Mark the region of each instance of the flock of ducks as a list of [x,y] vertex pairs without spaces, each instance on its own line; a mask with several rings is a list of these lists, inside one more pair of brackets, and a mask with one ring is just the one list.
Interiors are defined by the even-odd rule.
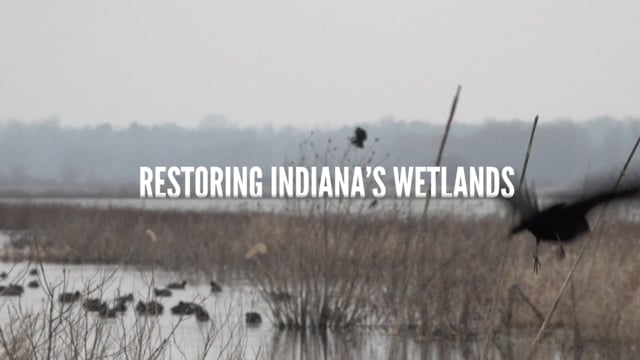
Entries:
[[[98,298],[87,298],[82,301],[82,305],[85,310],[89,312],[97,312],[101,318],[116,318],[118,314],[124,313],[128,310],[128,305],[134,303],[134,298],[133,294],[128,294],[123,296],[119,296],[113,299],[110,304]],[[172,314],[182,316],[195,315],[196,321],[205,322],[210,320],[210,315],[201,305],[193,302],[189,302],[179,301],[178,304],[170,308]],[[164,306],[156,300],[146,301],[138,301],[134,308],[135,312],[140,315],[149,316],[155,316],[163,314],[164,310]],[[185,280],[180,283],[170,283],[164,288],[154,288],[154,295],[157,297],[168,297],[172,296],[172,290],[184,290],[188,284]],[[23,286],[16,284],[11,284],[7,285],[0,285],[0,296],[19,296],[23,294],[24,290]],[[65,304],[70,304],[82,300],[82,294],[78,291],[73,292],[65,292],[58,295],[58,302]],[[245,315],[245,322],[249,325],[259,325],[262,321],[261,315],[256,312],[247,312]],[[212,293],[217,293],[222,291],[222,287],[213,280],[210,284]],[[37,280],[28,281],[27,287],[31,288],[38,288],[39,284]],[[34,268],[30,270],[29,275],[34,276],[38,276],[38,270]],[[0,272],[0,280],[6,279],[9,275],[5,272]]]
[[[16,284],[11,284],[7,285],[0,285],[0,296],[20,296],[24,291],[24,287],[20,285]],[[39,283],[36,281],[30,281],[27,286],[31,288],[35,287],[39,287]],[[5,271],[0,273],[0,280],[4,280],[9,276]],[[37,275],[37,269],[31,269],[29,273],[31,275]]]
[[[133,294],[115,297],[110,304],[98,298],[86,298],[82,303],[83,308],[89,312],[97,312],[102,318],[115,318],[120,313],[126,313],[129,304],[134,302]],[[197,320],[202,322],[210,320],[210,315],[201,305],[191,302],[181,301],[170,309],[173,315],[194,315]],[[164,310],[163,305],[155,300],[146,302],[138,301],[134,309],[139,315],[152,316],[161,315]],[[188,281],[183,281],[179,283],[170,283],[164,288],[154,288],[154,297],[172,297],[172,290],[185,290]],[[0,285],[0,296],[21,296],[24,292],[24,286],[16,284]],[[81,300],[82,295],[79,291],[62,293],[58,295],[58,302],[65,304],[70,304]],[[358,127],[349,142],[356,147],[363,148],[367,135],[365,130]],[[250,325],[256,325],[262,322],[261,314],[254,312],[246,312],[245,317],[245,322]],[[286,301],[290,299],[291,295],[284,293],[273,293],[272,298],[276,301]],[[220,285],[213,281],[210,284],[211,292],[216,293],[223,291]],[[39,280],[32,280],[27,283],[28,288],[39,288]],[[29,272],[29,276],[38,276],[38,268],[32,268]],[[8,274],[3,271],[0,275],[0,280],[7,280]]]

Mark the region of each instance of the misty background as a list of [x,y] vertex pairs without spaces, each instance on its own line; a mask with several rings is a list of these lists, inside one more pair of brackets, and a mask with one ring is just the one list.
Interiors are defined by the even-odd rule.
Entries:
[[76,0],[62,0],[54,2],[0,1],[0,173],[0,193],[6,196],[50,194],[74,196],[136,195],[138,166],[175,165],[210,166],[243,165],[274,166],[300,158],[300,143],[308,138],[321,153],[330,145],[343,155],[356,125],[364,126],[370,134],[364,150],[351,149],[349,155],[360,159],[375,151],[374,161],[387,165],[433,165],[455,87],[462,84],[462,98],[444,155],[444,165],[488,165],[521,167],[534,113],[542,115],[530,164],[529,178],[537,186],[576,186],[588,174],[617,173],[640,131],[637,95],[640,91],[640,48],[634,39],[640,19],[640,2],[627,0],[615,3],[578,1],[517,3],[508,0],[427,2],[416,0],[397,2],[345,1],[303,2],[293,0],[226,2],[204,1],[180,2],[161,0],[91,2]]
[[[303,149],[308,159],[316,153],[321,155],[329,148],[336,148],[335,154],[342,155],[350,147],[348,139],[353,133],[353,126],[318,129],[312,131],[289,127],[237,127],[221,115],[211,115],[204,118],[196,128],[188,128],[173,124],[147,126],[134,123],[125,128],[115,128],[108,124],[92,126],[64,126],[54,117],[31,123],[7,120],[0,121],[0,191],[5,196],[138,196],[138,166],[178,165],[209,166],[261,166],[265,169],[292,161],[299,162]],[[620,119],[601,117],[581,122],[541,119],[537,131],[528,171],[528,180],[537,186],[571,187],[582,186],[586,175],[601,176],[604,172],[616,176],[635,142],[640,126],[638,119]],[[478,124],[453,123],[444,155],[444,166],[512,166],[517,169],[521,168],[532,123],[528,120],[500,121],[489,120]],[[389,166],[397,165],[408,166],[433,165],[445,124],[419,121],[404,121],[387,118],[370,124],[361,124],[369,132],[364,151],[351,146],[349,156],[353,159],[363,159],[373,152],[374,163]],[[633,161],[632,171],[639,169],[639,161]],[[303,141],[309,142],[301,148]]]
[[440,119],[447,114],[456,85],[463,85],[462,102],[456,113],[457,122],[478,123],[487,118],[508,120],[538,113],[545,119],[566,118],[578,121],[607,114],[620,118],[639,116],[637,95],[640,89],[638,25],[640,21],[639,1],[585,2],[580,0],[519,2],[506,0],[406,1],[330,0],[315,3],[290,0],[228,2],[224,1],[114,0],[106,2],[63,0],[52,2],[30,1],[0,1],[0,117],[33,120],[56,114],[63,124],[81,126],[108,123],[123,128],[134,122],[150,126],[173,122],[194,128],[205,114],[222,113],[236,124],[260,127],[264,125],[304,127],[357,125],[390,115],[400,119]]

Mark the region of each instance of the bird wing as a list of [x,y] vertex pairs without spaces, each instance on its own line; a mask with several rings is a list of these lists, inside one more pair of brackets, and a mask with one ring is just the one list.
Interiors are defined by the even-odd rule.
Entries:
[[508,199],[504,199],[512,210],[518,215],[520,219],[512,228],[510,232],[512,235],[525,229],[529,220],[541,212],[540,211],[538,205],[537,197],[534,190],[525,186],[517,190],[512,198]]
[[539,211],[537,196],[533,188],[524,186],[516,191],[513,197],[508,199],[504,198],[511,209],[519,214],[521,218],[528,218],[540,212]]
[[633,197],[640,193],[640,186],[635,185],[620,189],[605,191],[599,191],[588,196],[567,206],[570,209],[578,213],[585,215],[592,209],[600,204],[610,202],[610,201],[621,200]]

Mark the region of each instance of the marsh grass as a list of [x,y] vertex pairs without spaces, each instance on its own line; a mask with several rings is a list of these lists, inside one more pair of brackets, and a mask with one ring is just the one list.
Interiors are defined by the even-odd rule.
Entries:
[[[26,237],[29,243],[29,251],[20,251],[7,246],[2,256],[4,260],[45,260],[49,262],[115,264],[134,264],[148,267],[157,266],[167,269],[188,272],[219,269],[231,264],[229,259],[239,259],[231,255],[244,251],[244,244],[235,240],[246,237],[245,221],[249,221],[249,215],[240,213],[204,213],[184,211],[144,211],[128,208],[93,208],[77,206],[11,204],[1,204],[0,209],[0,227],[6,231],[28,230]],[[151,238],[149,231],[156,235]]]
[[[95,209],[70,206],[0,204],[2,227],[6,229],[30,229],[40,240],[37,251],[20,253],[22,257],[32,256],[41,261],[65,262],[120,263],[134,264],[142,267],[159,266],[184,272],[240,274],[251,279],[261,292],[269,306],[276,326],[291,329],[375,327],[392,329],[398,315],[403,329],[410,330],[422,338],[468,338],[481,335],[496,284],[495,274],[501,259],[494,245],[503,239],[511,221],[498,216],[480,217],[432,216],[428,230],[429,246],[421,252],[407,252],[407,244],[415,233],[416,219],[398,215],[402,203],[382,202],[379,208],[337,214],[315,209],[302,215],[258,213],[202,213],[121,209]],[[620,343],[634,341],[640,333],[639,289],[640,253],[640,224],[611,212],[601,223],[603,244],[588,255],[594,259],[594,270],[578,268],[574,276],[575,301],[569,296],[562,298],[550,325],[551,329],[579,330],[582,339],[606,339]],[[557,246],[541,246],[542,273],[535,276],[530,255],[535,241],[525,233],[511,239],[511,255],[505,263],[504,285],[498,295],[496,312],[502,320],[498,332],[507,326],[522,330],[535,330],[541,323],[531,306],[542,312],[550,305],[562,279],[558,274],[566,273],[579,247],[579,242],[567,246],[567,260],[557,260]],[[267,250],[247,259],[246,252],[258,242]],[[153,228],[158,237],[152,253],[147,228]],[[65,255],[47,249],[60,249],[66,246],[73,249]],[[12,251],[4,249],[5,260],[14,260]],[[523,296],[509,297],[515,286]],[[191,228],[187,236],[178,236],[187,226]],[[231,230],[232,237],[218,227]],[[628,213],[624,208],[618,208],[620,214]]]

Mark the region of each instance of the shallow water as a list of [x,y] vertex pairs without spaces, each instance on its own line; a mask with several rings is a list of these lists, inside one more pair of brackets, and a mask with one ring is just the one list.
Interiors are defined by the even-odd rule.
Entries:
[[[8,278],[0,282],[1,286],[13,283],[25,286],[25,292],[19,297],[0,297],[0,323],[5,336],[30,314],[46,314],[50,303],[44,288],[30,289],[25,284],[35,279],[47,284],[53,290],[56,310],[69,307],[58,303],[57,295],[64,291],[81,291],[84,298],[100,298],[107,301],[118,295],[133,293],[135,300],[124,315],[108,320],[102,319],[95,313],[85,313],[80,301],[69,306],[78,319],[102,328],[101,334],[108,334],[113,351],[119,351],[121,339],[136,340],[136,335],[148,331],[148,354],[173,332],[162,358],[175,359],[201,358],[206,346],[211,345],[206,358],[228,358],[263,359],[289,359],[293,360],[316,359],[458,359],[477,358],[482,350],[481,341],[438,341],[434,342],[416,341],[410,336],[391,337],[390,332],[379,330],[308,332],[279,331],[270,324],[268,308],[255,288],[241,279],[222,284],[223,292],[211,293],[209,284],[188,284],[185,290],[172,290],[172,297],[155,299],[164,305],[164,313],[159,316],[139,316],[132,310],[136,301],[152,299],[149,289],[180,280],[175,274],[163,271],[141,271],[137,269],[111,266],[43,264],[36,277],[28,274],[35,264],[22,263],[0,263],[0,271],[8,272]],[[525,354],[533,334],[499,336],[489,347],[489,358],[503,359],[520,358]],[[539,358],[565,358],[574,353],[572,334],[558,334],[548,338],[538,351]],[[181,317],[171,314],[169,309],[181,300],[198,302],[211,314],[212,322],[200,323],[192,316]],[[615,347],[586,344],[582,351],[600,358],[609,354],[628,354],[622,358],[633,358],[637,353],[637,349],[626,346]],[[264,319],[260,326],[246,326],[243,314],[248,311],[258,311]],[[206,335],[213,335],[214,340],[209,344]]]
[[[25,292],[19,297],[0,297],[0,322],[5,330],[17,317],[24,318],[29,314],[46,313],[50,302],[44,287],[33,289],[26,286],[29,281],[36,280],[53,290],[56,309],[71,306],[76,314],[85,314],[81,300],[71,305],[62,305],[57,301],[58,293],[81,291],[84,298],[100,298],[106,301],[120,295],[133,293],[135,300],[124,314],[116,319],[100,319],[97,313],[86,313],[90,322],[100,323],[115,337],[132,333],[144,325],[150,325],[157,343],[173,331],[174,335],[165,353],[165,357],[191,359],[202,356],[206,343],[206,336],[212,329],[216,338],[207,358],[224,357],[241,352],[246,359],[265,358],[311,359],[352,358],[372,359],[387,358],[391,338],[386,332],[373,330],[319,333],[309,332],[279,331],[270,324],[268,308],[257,291],[245,281],[239,280],[222,285],[223,291],[219,293],[212,293],[208,284],[189,285],[183,290],[172,290],[172,297],[155,299],[164,305],[164,314],[157,316],[138,316],[133,309],[135,302],[154,298],[149,291],[154,287],[163,287],[170,282],[179,281],[174,274],[163,271],[142,271],[132,268],[120,268],[113,266],[43,264],[37,276],[29,275],[29,270],[38,265],[22,263],[0,263],[0,271],[8,272],[8,278],[0,281],[0,285],[19,284],[25,287]],[[181,317],[171,314],[169,309],[181,300],[198,302],[210,313],[213,322],[200,323],[192,316]],[[262,315],[263,323],[257,326],[247,326],[244,322],[244,314],[248,311],[257,311]],[[420,348],[403,343],[401,350],[405,359],[420,359]]]
[[[131,198],[45,198],[0,198],[0,202],[18,204],[60,204],[102,208],[117,207],[153,210],[255,212],[267,212],[285,213],[290,211],[297,212],[292,207],[299,209],[307,210],[312,206],[320,207],[324,200],[312,199],[288,200],[284,199],[153,199]],[[328,199],[328,211],[346,212],[345,207],[349,206],[350,212],[383,217],[388,214],[399,212],[402,217],[420,216],[425,206],[425,199],[383,199],[377,200],[376,205],[372,207],[372,199],[357,199],[353,200],[335,199]],[[475,218],[494,215],[505,216],[509,210],[507,203],[499,199],[486,199],[472,198],[452,199],[432,198],[429,203],[429,212],[430,216],[439,215],[451,215],[469,218]],[[633,221],[640,221],[640,202],[631,202],[620,205],[615,203],[608,207],[608,213]],[[556,201],[552,198],[538,199],[542,208]]]
[[[33,198],[29,199],[19,198],[2,198],[2,202],[21,204],[62,204],[101,208],[114,207],[125,207],[152,210],[183,210],[206,211],[236,211],[281,212],[286,211],[292,206],[300,206],[304,208],[321,204],[323,200],[313,199],[288,200],[280,199],[152,199],[130,198]],[[430,212],[437,214],[454,214],[468,216],[481,216],[506,210],[504,203],[496,199],[430,199]],[[355,200],[330,199],[330,209],[334,209],[338,206],[344,206],[348,203],[353,211],[361,210],[367,213],[393,211],[400,209],[412,214],[421,214],[425,204],[425,199],[382,199],[378,200],[375,207],[370,207],[373,199]]]
[[[53,290],[56,306],[62,306],[57,301],[57,294],[79,290],[83,293],[83,298],[100,298],[106,301],[120,295],[133,293],[135,300],[134,304],[130,304],[127,312],[119,320],[101,320],[119,327],[121,322],[130,327],[141,320],[155,322],[160,335],[167,334],[180,322],[175,331],[175,344],[168,351],[180,349],[185,352],[186,358],[191,358],[201,353],[205,335],[211,323],[200,323],[192,316],[182,318],[171,314],[169,308],[181,301],[193,301],[201,304],[209,313],[213,321],[213,325],[228,336],[233,332],[245,333],[247,353],[257,353],[263,350],[269,343],[272,330],[269,324],[267,309],[256,290],[245,284],[224,285],[221,293],[212,293],[208,284],[189,285],[183,290],[172,290],[173,296],[166,298],[156,298],[164,307],[164,313],[156,317],[137,317],[133,309],[137,300],[148,300],[154,297],[150,292],[153,287],[163,288],[166,284],[179,280],[173,274],[162,271],[141,271],[130,268],[119,268],[111,266],[43,264],[44,271],[37,276],[29,276],[27,270],[34,267],[26,263],[8,264],[0,264],[0,271],[6,271],[10,276],[0,284],[16,283],[25,286],[25,293],[19,297],[0,297],[0,322],[8,321],[11,315],[41,312],[48,304],[48,298],[43,287],[35,289],[27,288],[26,284],[30,281],[36,279],[42,284],[46,283]],[[255,327],[245,327],[243,320],[245,311],[257,311],[263,315],[263,325]],[[71,306],[81,308],[81,300]],[[97,319],[97,313],[90,314]]]

